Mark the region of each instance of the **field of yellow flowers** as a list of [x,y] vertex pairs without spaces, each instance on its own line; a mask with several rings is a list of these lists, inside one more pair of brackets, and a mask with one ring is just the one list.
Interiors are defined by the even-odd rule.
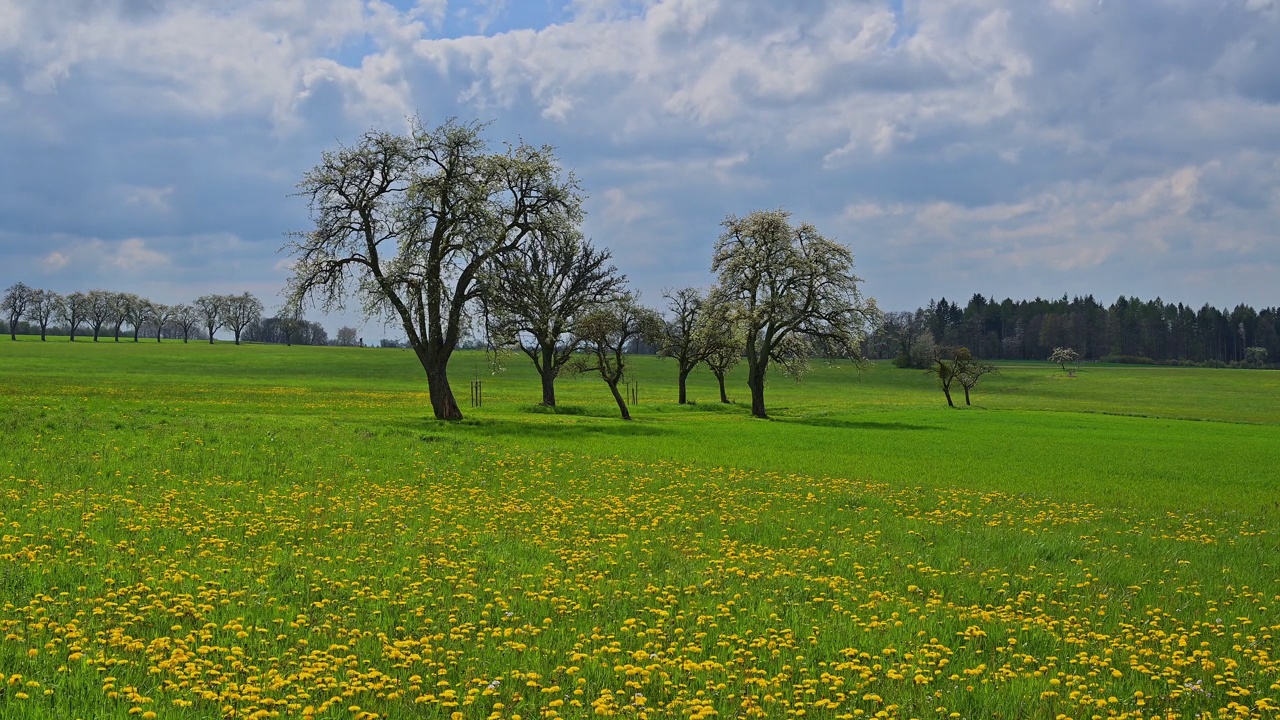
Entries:
[[[126,354],[119,374],[59,373],[60,355],[5,375],[0,460],[0,717],[7,718],[725,718],[1274,718],[1280,705],[1280,584],[1275,466],[1255,468],[1266,491],[1173,509],[1180,492],[1212,493],[1212,478],[1149,505],[1115,501],[1095,487],[1095,500],[990,486],[962,475],[920,484],[847,465],[841,473],[797,473],[644,452],[661,430],[736,422],[717,414],[673,421],[641,418],[631,439],[607,430],[614,455],[572,447],[564,434],[519,448],[483,423],[444,431],[422,417],[420,389],[372,392],[304,379],[276,385],[251,376],[196,382],[135,375]],[[569,424],[582,418],[513,414],[502,423]],[[1263,441],[1235,461],[1246,468],[1276,452]],[[976,478],[985,472],[981,452],[954,447]],[[912,423],[947,423],[948,414],[922,406]],[[853,424],[843,429],[850,444],[879,442]],[[1014,423],[1035,424],[1034,414],[994,408]],[[1254,424],[1261,438],[1275,438],[1274,426]]]

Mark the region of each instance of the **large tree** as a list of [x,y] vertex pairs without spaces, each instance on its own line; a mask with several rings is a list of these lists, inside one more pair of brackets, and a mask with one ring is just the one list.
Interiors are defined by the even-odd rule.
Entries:
[[355,145],[324,153],[321,163],[305,174],[298,187],[309,203],[314,229],[298,234],[286,248],[296,261],[288,286],[289,300],[300,305],[309,298],[328,308],[341,307],[350,292],[358,296],[367,315],[398,318],[425,372],[435,418],[449,420],[462,418],[447,377],[448,361],[471,324],[470,310],[482,294],[481,272],[495,260],[517,249],[530,237],[577,224],[581,215],[581,197],[575,178],[563,173],[550,147],[537,148],[522,143],[494,153],[482,135],[483,124],[452,121],[430,130],[416,121],[407,135],[376,131],[366,132]]
[[662,330],[662,318],[656,312],[640,305],[634,296],[626,296],[591,312],[577,322],[577,332],[585,349],[575,360],[575,369],[581,372],[598,372],[609,388],[623,420],[632,420],[626,402],[618,387],[626,378],[626,350],[634,341],[656,341]]
[[38,289],[33,291],[31,298],[31,303],[26,316],[37,323],[40,328],[41,341],[45,341],[48,327],[53,319],[61,315],[65,301],[61,295],[53,291]]
[[32,300],[33,289],[23,283],[19,282],[9,287],[0,299],[0,309],[7,317],[11,336],[11,340],[16,340],[16,332],[17,324],[27,313]]
[[541,379],[543,406],[555,406],[555,380],[580,346],[580,337],[575,331],[575,323],[587,313],[623,296],[625,279],[609,262],[611,256],[608,250],[595,248],[571,226],[534,234],[510,252],[495,257],[487,274],[485,302],[489,317],[488,331],[492,342],[498,347],[515,347],[531,359]]
[[240,295],[228,296],[223,297],[223,316],[225,324],[233,332],[235,345],[239,345],[242,333],[245,327],[251,323],[261,318],[264,308],[263,303],[251,294],[247,292]]
[[772,361],[780,365],[785,372],[803,367],[808,344],[817,343],[831,354],[861,361],[861,346],[868,328],[877,322],[880,316],[873,299],[864,298],[859,289],[860,279],[853,274],[853,256],[847,247],[823,236],[810,223],[792,224],[787,210],[756,211],[744,217],[729,215],[722,224],[724,232],[716,242],[711,270],[718,274],[721,291],[739,307],[745,334],[745,350],[753,416],[767,418],[764,395],[767,370]]

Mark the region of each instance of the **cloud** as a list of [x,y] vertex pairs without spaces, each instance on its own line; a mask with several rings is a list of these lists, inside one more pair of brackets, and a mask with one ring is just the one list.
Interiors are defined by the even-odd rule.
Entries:
[[146,242],[139,238],[129,238],[120,243],[114,250],[107,253],[106,257],[108,264],[126,272],[137,273],[152,270],[166,266],[171,262],[168,256],[147,247]]
[[157,187],[122,186],[121,190],[124,197],[124,204],[131,207],[147,212],[166,212],[171,209],[169,199],[174,190],[174,186]]
[[41,260],[41,264],[45,272],[56,272],[66,267],[70,261],[70,257],[62,252],[55,251],[50,253]]
[[[572,0],[557,7],[497,0],[156,0],[152,2],[57,0],[35,10],[18,2],[0,5],[0,153],[25,172],[0,175],[0,255],[0,285],[23,268],[72,283],[103,284],[125,264],[226,291],[280,288],[289,263],[276,253],[287,231],[305,229],[309,219],[292,186],[322,153],[373,125],[400,130],[414,112],[431,124],[451,116],[491,118],[493,139],[552,143],[587,188],[588,235],[613,248],[621,269],[650,296],[671,285],[706,283],[709,252],[724,214],[782,206],[852,245],[869,288],[888,307],[914,307],[939,294],[1195,293],[1187,302],[1274,304],[1273,283],[1252,268],[1280,266],[1273,221],[1280,211],[1280,14],[1272,0],[1221,3],[968,0],[775,3],[764,0]],[[165,280],[153,292],[183,292],[178,280]]]

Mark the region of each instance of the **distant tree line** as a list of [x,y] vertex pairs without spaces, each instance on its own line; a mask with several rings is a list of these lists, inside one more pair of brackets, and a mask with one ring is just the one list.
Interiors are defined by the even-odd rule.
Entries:
[[167,305],[132,293],[101,290],[63,294],[16,283],[0,295],[0,315],[6,323],[12,340],[19,334],[39,334],[42,341],[51,336],[87,339],[97,342],[107,338],[119,343],[121,337],[136,342],[143,339],[214,342],[216,331],[225,328],[231,332],[236,344],[244,341],[295,344],[327,344],[326,331],[318,324],[301,319],[295,312],[271,318],[263,318],[264,305],[250,293],[235,295],[204,295],[189,303]]
[[1073,348],[1082,360],[1222,366],[1254,366],[1280,358],[1280,308],[1270,307],[1257,310],[1242,303],[1229,311],[1206,304],[1197,309],[1187,305],[1162,302],[1161,298],[1145,301],[1135,297],[1121,297],[1107,307],[1090,296],[998,302],[975,293],[965,305],[941,299],[915,311],[887,313],[880,329],[869,340],[869,353],[878,358],[896,358],[899,364],[927,368],[939,346],[968,348],[976,359],[1046,360],[1059,348]]
[[325,328],[318,323],[285,314],[272,317],[259,318],[247,325],[242,334],[242,339],[247,342],[293,345],[328,345],[332,343]]

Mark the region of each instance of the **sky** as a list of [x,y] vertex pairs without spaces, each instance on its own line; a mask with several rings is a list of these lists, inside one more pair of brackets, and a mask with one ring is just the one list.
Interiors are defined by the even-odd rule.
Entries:
[[[852,248],[863,289],[887,309],[911,309],[938,298],[1094,295],[1106,303],[1123,294],[1196,305],[1280,305],[1280,0],[800,0],[85,0],[0,0],[0,289],[18,281],[63,292],[96,288],[127,290],[170,304],[208,293],[254,292],[274,310],[289,272],[288,233],[313,227],[296,182],[327,151],[371,128],[403,131],[414,114],[431,126],[452,117],[488,121],[490,140],[551,144],[587,192],[585,231],[655,306],[664,289],[711,283],[710,253],[725,215],[781,207]],[[359,317],[310,313],[332,331]],[[367,340],[398,333],[372,323],[362,329]]]

